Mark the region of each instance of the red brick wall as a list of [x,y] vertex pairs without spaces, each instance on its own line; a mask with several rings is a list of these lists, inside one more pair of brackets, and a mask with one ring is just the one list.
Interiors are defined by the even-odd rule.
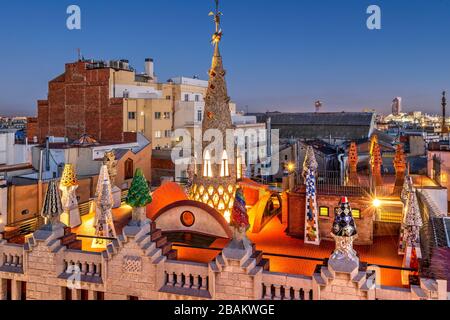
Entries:
[[110,73],[109,69],[88,70],[85,62],[68,63],[64,74],[49,82],[48,101],[38,101],[38,117],[40,133],[39,138],[42,143],[47,136],[67,137],[71,140],[76,140],[83,134],[89,134],[97,140],[104,143],[119,142],[124,142],[123,125],[123,99],[109,99],[109,81]]
[[[358,231],[358,237],[354,244],[369,245],[373,243],[374,224],[373,220],[375,212],[369,205],[370,201],[363,197],[348,197],[352,209],[359,209],[361,212],[361,219],[355,219]],[[288,193],[288,234],[297,237],[304,237],[305,209],[305,193],[301,191],[298,193]],[[330,235],[334,218],[334,209],[339,206],[340,196],[328,195],[318,195],[317,197],[317,203],[319,208],[323,206],[329,208],[329,217],[319,217],[319,226],[320,236],[322,240],[334,241]]]
[[38,119],[33,117],[28,117],[27,120],[26,129],[27,137],[30,143],[32,143],[35,136],[39,138],[39,132]]

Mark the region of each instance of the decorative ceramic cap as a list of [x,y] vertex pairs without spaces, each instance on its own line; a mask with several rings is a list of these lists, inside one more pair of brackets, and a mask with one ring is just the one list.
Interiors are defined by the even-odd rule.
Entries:
[[60,195],[57,186],[57,180],[51,180],[48,186],[47,192],[45,196],[44,203],[41,212],[41,216],[45,218],[47,224],[54,224],[59,222],[60,216],[63,212]]
[[66,164],[63,172],[61,180],[60,185],[64,187],[72,187],[78,185],[78,183],[75,172],[74,167],[72,164]]

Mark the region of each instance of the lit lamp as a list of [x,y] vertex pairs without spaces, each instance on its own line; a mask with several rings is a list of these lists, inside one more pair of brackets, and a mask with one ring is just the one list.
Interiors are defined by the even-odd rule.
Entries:
[[288,163],[286,167],[287,167],[288,172],[291,174],[295,172],[296,167],[294,163],[290,162],[291,163]]
[[380,208],[382,203],[380,202],[382,201],[378,199],[374,199],[372,203],[375,208]]

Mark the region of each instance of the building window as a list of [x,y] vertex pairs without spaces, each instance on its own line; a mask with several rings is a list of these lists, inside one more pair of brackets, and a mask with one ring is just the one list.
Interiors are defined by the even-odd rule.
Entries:
[[189,94],[185,94],[184,97],[184,101],[187,102],[189,101]]
[[194,175],[197,176],[198,174],[198,169],[196,160],[197,158],[197,154],[198,153],[194,152],[194,157],[193,157],[191,165],[193,166]]
[[195,222],[195,217],[193,213],[189,211],[184,211],[186,212],[183,212],[180,218],[181,220],[181,222],[184,226],[189,228],[193,226]]
[[195,101],[198,102],[200,101],[200,96],[199,95],[195,95]]
[[171,100],[171,96],[169,94],[167,97],[166,95],[166,100]]
[[128,300],[133,301],[139,301],[139,298],[135,296],[128,296]]
[[131,120],[135,120],[136,118],[136,112],[128,112],[128,119]]
[[128,159],[125,161],[124,170],[125,171],[124,174],[125,180],[128,180],[133,179],[134,175],[134,162],[132,159]]
[[361,219],[361,211],[358,209],[352,209],[352,214],[353,218],[357,219]]
[[165,130],[165,138],[171,138],[172,136],[172,131],[170,130]]
[[155,112],[155,120],[160,120],[162,116],[162,113],[160,112]]
[[208,149],[205,153],[204,162],[204,168],[203,173],[204,177],[208,177],[211,178],[213,177],[211,161],[211,158],[209,150]]
[[128,97],[129,99],[129,93],[126,89],[123,93],[123,98],[127,99]]
[[224,151],[223,154],[222,158],[221,173],[221,177],[229,177],[229,165],[228,156],[226,151]]
[[288,155],[285,155],[285,161],[288,161]]
[[162,137],[162,132],[160,131],[155,131],[155,138],[157,139],[161,139]]
[[321,217],[329,217],[329,208],[327,207],[320,207],[319,209],[319,213]]
[[242,179],[242,157],[240,156],[237,157],[236,166],[237,178],[238,180]]
[[200,110],[198,110],[197,113],[197,120],[198,122],[202,122],[203,118],[202,120],[203,116],[203,112]]
[[24,215],[28,215],[30,213],[28,209],[26,209],[22,211],[21,214]]
[[169,112],[164,112],[164,119],[169,120],[167,119],[171,119],[171,113]]

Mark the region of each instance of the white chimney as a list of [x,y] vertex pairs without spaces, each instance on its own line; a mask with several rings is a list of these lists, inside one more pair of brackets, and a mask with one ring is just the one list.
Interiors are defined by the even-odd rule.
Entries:
[[151,58],[146,58],[145,61],[145,73],[149,76],[154,79],[155,78],[154,71],[154,60]]

